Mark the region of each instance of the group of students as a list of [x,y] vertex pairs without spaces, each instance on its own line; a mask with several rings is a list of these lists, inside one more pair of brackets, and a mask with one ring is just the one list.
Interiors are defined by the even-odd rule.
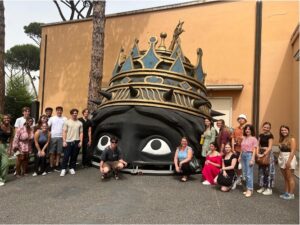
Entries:
[[[239,124],[236,128],[232,130],[225,125],[224,120],[221,119],[216,122],[220,132],[217,132],[212,123],[209,119],[205,119],[205,129],[200,142],[202,149],[200,160],[202,171],[202,180],[203,185],[219,185],[222,192],[227,192],[236,188],[236,185],[242,185],[243,180],[247,189],[242,193],[247,197],[252,197],[254,188],[253,185],[253,169],[255,162],[258,166],[258,182],[259,188],[256,192],[265,195],[272,195],[272,188],[274,187],[275,169],[275,162],[272,148],[274,137],[271,131],[271,122],[264,122],[262,126],[262,130],[257,139],[255,135],[255,130],[253,126],[247,123],[246,115],[242,114],[237,119]],[[285,192],[279,196],[286,200],[294,199],[295,183],[295,179],[293,174],[297,164],[296,157],[296,143],[295,138],[290,135],[290,131],[288,126],[282,125],[279,129],[279,147],[280,151],[278,159],[278,164],[284,177],[285,187]],[[193,156],[193,152],[192,148],[188,146],[188,141],[186,137],[183,137],[180,145],[176,150],[174,161],[176,172],[183,174],[180,180],[186,182],[192,171],[190,166]]]
[[[9,166],[9,156],[16,155],[15,175],[17,178],[28,175],[28,165],[31,153],[34,153],[34,172],[31,176],[44,175],[50,172],[56,171],[60,172],[60,176],[65,176],[67,172],[67,167],[70,174],[74,175],[75,173],[77,158],[80,150],[82,147],[82,164],[84,167],[91,166],[91,152],[89,147],[91,144],[91,132],[92,124],[88,117],[90,112],[86,109],[82,110],[83,117],[78,119],[78,110],[73,108],[70,112],[71,117],[68,119],[62,115],[63,111],[63,107],[59,106],[56,109],[56,115],[52,116],[53,109],[49,107],[45,109],[45,114],[41,115],[37,123],[30,116],[30,108],[26,107],[22,109],[23,116],[17,119],[14,128],[11,125],[11,119],[9,115],[4,115],[0,127],[0,154],[1,159],[0,182],[0,187],[5,184]],[[60,164],[62,151],[64,153],[61,165]],[[49,168],[47,165],[47,158],[49,155]]]

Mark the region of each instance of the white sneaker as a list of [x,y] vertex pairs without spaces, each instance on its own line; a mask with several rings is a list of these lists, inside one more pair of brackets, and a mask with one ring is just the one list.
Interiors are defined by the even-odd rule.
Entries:
[[33,177],[37,176],[37,173],[35,171],[32,175]]
[[64,169],[62,169],[60,175],[62,177],[66,175],[66,170]]
[[256,191],[258,192],[256,193],[263,193],[266,189],[263,187],[262,187]]
[[43,176],[47,175],[47,172],[43,172],[42,175]]
[[269,188],[267,189],[261,193],[264,195],[272,195],[272,189]]
[[69,169],[69,171],[71,175],[75,175],[76,173],[74,169]]
[[1,181],[0,184],[0,186],[4,186],[5,184],[5,183]]
[[210,183],[206,180],[201,183],[204,185],[210,185]]

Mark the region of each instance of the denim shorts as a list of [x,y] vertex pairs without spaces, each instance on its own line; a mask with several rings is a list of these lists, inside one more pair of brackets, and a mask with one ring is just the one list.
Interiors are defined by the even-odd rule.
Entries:
[[63,141],[62,137],[54,137],[52,138],[51,138],[50,142],[49,151],[50,155],[52,153],[55,153],[56,152],[61,154],[63,150]]

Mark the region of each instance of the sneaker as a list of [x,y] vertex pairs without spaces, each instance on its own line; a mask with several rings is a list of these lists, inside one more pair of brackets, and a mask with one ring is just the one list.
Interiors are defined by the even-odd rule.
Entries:
[[268,188],[266,190],[261,193],[264,195],[272,195],[272,189]]
[[282,194],[278,197],[283,198],[289,195],[286,191],[285,193]]
[[62,169],[60,175],[62,177],[66,175],[66,170],[64,169]]
[[55,172],[60,172],[60,167],[58,166],[57,165],[54,169]]
[[103,173],[101,176],[101,180],[104,180],[105,179],[105,175]]
[[210,185],[210,183],[206,180],[201,183],[204,185]]
[[4,186],[6,184],[4,182],[0,181],[0,186]]
[[115,180],[119,180],[119,176],[117,175],[115,175]]
[[34,177],[38,175],[35,171],[32,175]]
[[75,175],[76,173],[74,169],[69,169],[69,171],[71,175]]
[[47,172],[43,172],[42,175],[43,176],[47,175]]
[[262,187],[256,191],[258,192],[256,193],[263,193],[266,189],[263,187]]
[[287,195],[283,197],[283,199],[287,200],[291,200],[296,198],[295,197],[294,194],[287,193]]

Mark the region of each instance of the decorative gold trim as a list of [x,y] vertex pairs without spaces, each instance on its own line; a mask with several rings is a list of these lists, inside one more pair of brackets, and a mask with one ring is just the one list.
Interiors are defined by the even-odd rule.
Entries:
[[[145,101],[141,100],[139,101],[135,100],[135,101],[126,102],[122,101],[114,101],[114,102],[113,106],[122,105],[138,105],[147,107],[147,106],[159,108],[165,108],[174,110],[178,110],[183,112],[197,116],[200,116],[204,118],[210,117],[210,115],[209,114],[205,114],[205,112],[199,111],[201,112],[189,108],[189,110],[187,110],[187,108],[176,105],[175,104],[171,106],[170,105],[166,105],[156,104],[157,103],[153,101],[152,100],[150,104],[149,101]],[[111,104],[104,104],[100,106],[99,109],[101,109],[112,106]]]
[[[134,88],[146,88],[144,87],[151,89],[151,88],[161,90],[163,91],[167,91],[171,89],[171,88],[175,90],[176,90],[176,92],[196,98],[200,98],[204,100],[205,100],[205,97],[196,92],[194,92],[186,90],[182,91],[184,90],[182,88],[169,85],[156,85],[155,83],[151,83],[151,85],[140,82],[138,83],[131,83]],[[120,85],[116,85],[107,89],[107,91],[112,92],[116,90],[117,89],[127,89],[128,87],[128,85],[124,84],[118,84]]]
[[158,70],[158,69],[155,71],[147,69],[148,70],[146,70],[142,69],[144,70],[129,71],[121,73],[113,77],[109,83],[114,82],[119,79],[123,78],[127,76],[129,77],[134,76],[136,77],[148,75],[154,76],[155,75],[163,77],[165,80],[165,78],[169,78],[180,81],[186,81],[195,85],[196,87],[202,89],[200,90],[206,94],[207,94],[207,92],[205,86],[200,82],[196,80],[192,77],[187,76],[183,76],[180,74],[167,71],[163,70]]

